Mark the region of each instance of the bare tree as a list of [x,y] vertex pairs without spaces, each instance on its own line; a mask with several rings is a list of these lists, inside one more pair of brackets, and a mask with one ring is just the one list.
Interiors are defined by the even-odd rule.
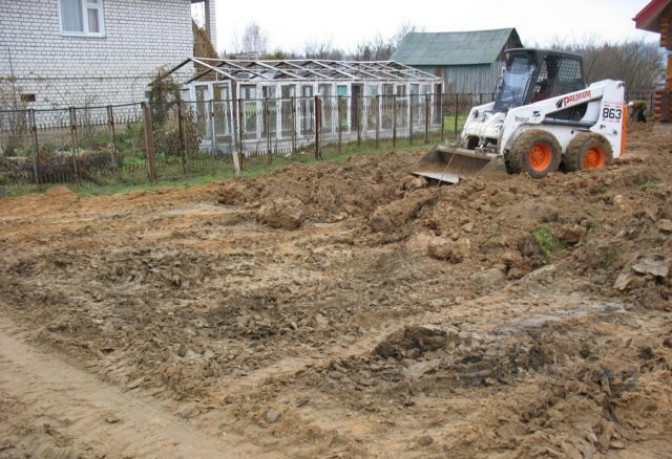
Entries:
[[389,39],[385,39],[379,34],[374,37],[371,41],[366,41],[357,45],[354,52],[351,57],[355,60],[372,61],[381,61],[388,60],[394,52],[399,44],[408,33],[416,31],[418,27],[409,23],[403,23],[399,28]]
[[396,49],[401,41],[405,38],[408,33],[417,32],[418,30],[417,26],[409,22],[403,22],[399,27],[391,39],[391,45]]
[[263,54],[267,51],[268,45],[268,37],[267,35],[256,22],[251,22],[245,29],[239,43],[234,38],[234,43],[237,47],[239,51],[248,54],[254,54],[258,56]]
[[580,43],[558,42],[552,45],[553,48],[583,55],[587,81],[592,82],[604,79],[615,79],[624,81],[627,89],[646,88],[654,87],[663,76],[664,67],[662,54],[657,44],[639,40],[630,40],[619,43],[599,43],[593,38]]
[[391,55],[394,51],[394,47],[391,40],[384,40],[381,35],[377,35],[370,41],[361,43],[357,45],[355,51],[351,56],[353,60],[372,61],[377,61],[388,60]]
[[342,60],[345,53],[341,50],[334,48],[330,42],[319,42],[314,41],[308,42],[304,45],[304,54],[305,58],[310,59]]

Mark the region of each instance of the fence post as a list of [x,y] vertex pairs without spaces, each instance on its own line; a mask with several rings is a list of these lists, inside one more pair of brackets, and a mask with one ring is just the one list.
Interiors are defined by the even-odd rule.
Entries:
[[73,106],[69,108],[70,116],[70,120],[71,138],[73,146],[73,151],[72,155],[73,161],[73,168],[75,176],[76,183],[81,186],[81,178],[80,174],[78,161],[79,149],[79,141],[77,129],[77,119],[76,110]]
[[382,111],[381,100],[380,95],[376,95],[376,128],[375,137],[376,145],[376,149],[379,149],[380,145],[379,143],[380,139],[380,126],[382,115]]
[[151,182],[157,180],[157,176],[154,147],[153,138],[153,132],[151,114],[148,103],[142,101],[141,105],[143,112],[143,117],[145,132],[145,138],[147,162],[148,173],[148,177]]
[[[197,154],[198,152],[199,145],[196,145],[196,152],[191,152],[189,142],[187,136],[189,135],[185,129],[184,140],[185,145],[184,150],[184,158],[185,160],[187,173],[190,174],[191,170],[190,158],[193,154]],[[198,129],[194,121],[193,105],[185,112],[183,112],[183,118],[185,122],[189,122],[193,129]]]
[[211,99],[208,104],[209,112],[210,123],[211,151],[211,159],[213,168],[213,172],[217,173],[216,172],[217,165],[216,156],[217,151],[216,150],[217,145],[216,128],[215,109],[215,105],[214,99]]
[[362,136],[362,96],[358,95],[355,99],[356,106],[355,110],[357,133],[357,149],[361,148]]
[[425,144],[429,143],[429,129],[430,123],[431,109],[430,105],[431,101],[430,94],[426,92],[425,97]]
[[244,157],[244,125],[243,100],[239,98],[237,102],[238,104],[238,116],[239,120],[238,125],[238,138],[239,142],[238,150],[241,156]]
[[337,98],[337,117],[338,127],[337,136],[338,134],[337,149],[338,153],[340,154],[342,150],[342,104],[343,96],[338,95]]
[[446,100],[446,94],[444,93],[440,93],[439,96],[440,118],[440,123],[441,139],[442,143],[445,139],[445,121],[444,112]]
[[454,128],[454,133],[457,134],[458,130],[458,125],[459,105],[459,93],[456,93],[455,106]]
[[397,140],[397,104],[396,95],[392,95],[393,107],[393,148],[397,147],[396,146]]
[[32,134],[34,151],[33,154],[33,168],[35,183],[39,186],[42,182],[41,178],[40,169],[40,159],[38,138],[36,121],[35,110],[30,108],[29,113],[30,129]]
[[315,133],[315,159],[318,160],[322,157],[320,149],[320,142],[321,120],[322,116],[321,105],[321,101],[320,97],[316,95],[314,98],[315,127],[314,131]]
[[186,131],[184,128],[184,119],[183,112],[182,101],[178,99],[176,105],[177,112],[178,116],[178,126],[180,141],[181,160],[183,172],[184,177],[188,176],[188,173],[186,159]]
[[291,97],[290,106],[291,133],[291,157],[293,161],[296,155],[297,145],[297,132],[296,101],[296,97]]
[[114,117],[113,108],[110,104],[107,108],[108,128],[109,140],[110,159],[112,168],[114,172],[119,172],[118,166],[119,166],[117,159],[116,152],[116,138]]
[[263,103],[263,114],[264,124],[266,131],[266,141],[268,160],[269,163],[272,163],[272,147],[270,117],[270,97],[265,97]]
[[409,108],[409,145],[413,145],[413,121],[414,123],[413,116],[413,103],[414,97],[412,94],[408,96]]

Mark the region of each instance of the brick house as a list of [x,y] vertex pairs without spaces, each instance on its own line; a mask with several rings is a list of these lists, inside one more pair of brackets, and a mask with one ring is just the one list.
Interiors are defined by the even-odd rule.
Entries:
[[638,29],[660,33],[660,45],[666,49],[668,53],[667,60],[667,68],[665,86],[663,89],[656,91],[656,97],[654,111],[654,116],[657,122],[672,122],[672,0],[653,0],[635,16],[634,20]]
[[191,3],[205,3],[206,27],[215,46],[215,0],[0,0],[0,91],[9,87],[15,92],[20,92],[21,98],[30,108],[43,108],[137,102],[144,99],[148,83],[159,67],[179,61],[192,54],[193,41]]

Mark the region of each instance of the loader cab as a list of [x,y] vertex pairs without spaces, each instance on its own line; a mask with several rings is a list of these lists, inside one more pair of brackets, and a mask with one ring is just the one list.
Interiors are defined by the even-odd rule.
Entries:
[[549,50],[529,49],[511,49],[506,51],[506,63],[505,72],[497,92],[495,104],[495,112],[505,112],[511,109],[582,89],[586,87],[582,56]]

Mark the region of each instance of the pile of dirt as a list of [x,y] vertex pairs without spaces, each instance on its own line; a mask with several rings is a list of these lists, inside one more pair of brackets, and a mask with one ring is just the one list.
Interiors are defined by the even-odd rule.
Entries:
[[81,199],[80,196],[73,192],[65,186],[57,186],[47,190],[42,196],[37,194],[16,198],[9,197],[3,199],[3,210],[8,214],[29,214],[33,216],[54,212],[72,212],[78,210]]
[[281,198],[264,204],[260,207],[257,213],[257,220],[274,228],[283,228],[289,230],[299,228],[303,220],[302,202],[297,199],[292,198],[288,199]]
[[370,215],[376,208],[399,197],[405,176],[408,159],[395,153],[373,157],[369,156],[351,157],[342,163],[321,163],[314,166],[295,164],[266,176],[252,180],[228,182],[221,186],[218,198],[220,204],[257,206],[283,198],[301,201],[306,218],[313,221],[332,221],[354,216],[363,217]]

